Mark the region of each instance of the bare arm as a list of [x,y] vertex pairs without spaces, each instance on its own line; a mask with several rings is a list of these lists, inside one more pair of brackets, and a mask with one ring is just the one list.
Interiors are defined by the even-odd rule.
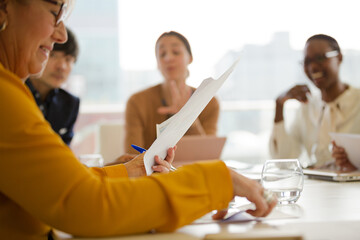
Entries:
[[290,99],[296,99],[301,102],[306,103],[307,99],[306,94],[310,92],[309,88],[305,85],[297,85],[282,94],[276,99],[276,104],[275,117],[274,121],[276,123],[284,120],[283,111],[283,107],[286,101]]

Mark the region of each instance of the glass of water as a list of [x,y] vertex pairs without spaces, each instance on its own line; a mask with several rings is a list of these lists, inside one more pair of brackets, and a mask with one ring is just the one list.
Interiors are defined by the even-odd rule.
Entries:
[[83,154],[79,156],[79,160],[80,162],[88,167],[103,167],[104,165],[104,161],[102,157],[102,155],[98,154]]
[[295,203],[299,198],[303,188],[304,178],[303,172],[300,164],[297,159],[277,159],[275,160],[267,160],[264,165],[261,176],[261,182],[263,187],[268,190],[272,191],[277,197],[279,204],[286,204]]

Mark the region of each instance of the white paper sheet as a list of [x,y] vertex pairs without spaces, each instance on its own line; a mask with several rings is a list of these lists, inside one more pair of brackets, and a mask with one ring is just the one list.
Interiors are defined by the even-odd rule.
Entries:
[[336,145],[343,147],[345,150],[351,163],[360,170],[360,134],[356,134],[336,133],[332,132],[330,133],[329,133],[332,139],[335,140]]
[[147,174],[149,175],[153,172],[151,168],[154,164],[154,158],[157,154],[160,158],[165,158],[167,154],[167,149],[176,145],[176,144],[190,127],[205,107],[214,96],[215,94],[234,69],[238,61],[238,59],[225,73],[216,80],[208,78],[203,81],[180,111],[157,127],[159,133],[158,137],[144,155],[144,162]]
[[291,207],[286,208],[282,206],[278,206],[274,208],[272,212],[266,217],[255,217],[251,215],[246,213],[246,210],[255,210],[256,208],[255,204],[251,203],[249,204],[231,207],[227,209],[228,211],[224,218],[220,220],[213,220],[212,217],[213,213],[211,212],[194,221],[192,224],[201,224],[218,223],[222,223],[245,222],[252,221],[275,220],[281,220],[285,219],[298,218],[303,216],[296,211],[297,206]]

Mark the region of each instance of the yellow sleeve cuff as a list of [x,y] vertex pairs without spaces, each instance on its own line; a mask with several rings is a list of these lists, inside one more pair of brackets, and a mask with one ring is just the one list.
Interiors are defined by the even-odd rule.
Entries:
[[198,164],[201,164],[207,181],[210,194],[211,197],[212,209],[223,209],[228,207],[229,202],[234,196],[234,192],[231,178],[229,170],[223,161],[207,161]]
[[128,174],[126,168],[124,164],[119,164],[115,165],[109,166],[103,168],[105,175],[111,178],[122,177],[128,177]]

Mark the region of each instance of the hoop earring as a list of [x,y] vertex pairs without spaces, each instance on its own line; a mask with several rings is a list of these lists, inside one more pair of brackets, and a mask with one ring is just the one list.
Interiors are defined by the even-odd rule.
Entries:
[[0,32],[4,31],[6,29],[7,25],[7,21],[5,21],[5,23],[4,21],[0,27]]

